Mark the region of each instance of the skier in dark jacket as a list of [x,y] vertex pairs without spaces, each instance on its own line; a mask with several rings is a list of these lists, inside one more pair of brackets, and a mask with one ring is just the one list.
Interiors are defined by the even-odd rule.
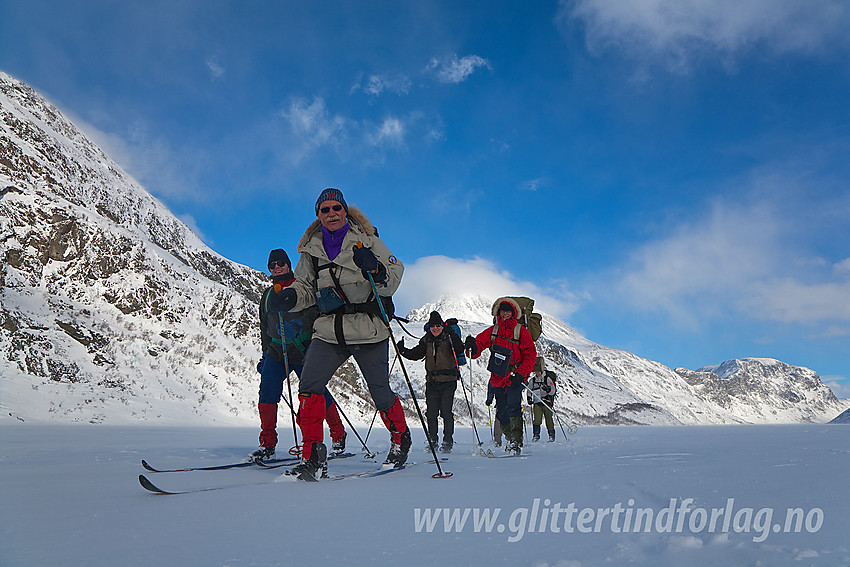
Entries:
[[517,319],[520,312],[519,306],[515,300],[505,297],[498,300],[493,304],[494,325],[486,329],[475,337],[468,336],[465,342],[465,348],[470,351],[471,358],[476,359],[488,348],[492,351],[488,368],[491,372],[490,383],[493,387],[496,404],[496,418],[500,423],[507,441],[505,449],[516,454],[521,452],[523,436],[522,409],[522,397],[523,385],[530,374],[537,356],[535,344],[529,332]]
[[415,347],[409,349],[405,348],[403,337],[397,344],[400,354],[409,360],[425,360],[426,380],[426,416],[430,443],[436,447],[438,436],[438,415],[443,417],[443,440],[440,448],[441,452],[448,453],[452,450],[454,426],[453,403],[460,372],[458,367],[457,354],[463,352],[463,341],[451,328],[446,326],[440,314],[436,311],[432,311],[428,322],[425,327],[426,333]]
[[[313,323],[319,312],[315,306],[296,312],[283,312],[283,322],[280,318],[281,313],[269,308],[269,300],[273,290],[287,288],[294,280],[288,256],[282,248],[270,251],[268,266],[273,284],[264,291],[259,309],[261,346],[263,355],[256,368],[261,374],[258,408],[261,424],[258,449],[251,453],[250,459],[260,461],[273,458],[278,439],[276,427],[278,403],[281,398],[284,382],[287,378],[287,367],[300,378],[305,353],[312,336]],[[346,434],[334,401],[329,392],[325,388],[326,418],[333,442],[333,452],[340,453],[344,451]],[[281,339],[281,329],[285,340]]]

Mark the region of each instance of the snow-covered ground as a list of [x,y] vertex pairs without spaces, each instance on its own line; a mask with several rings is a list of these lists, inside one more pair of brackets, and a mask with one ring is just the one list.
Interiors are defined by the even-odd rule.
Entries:
[[[598,565],[849,565],[850,492],[845,478],[850,467],[850,429],[845,425],[699,426],[685,427],[582,427],[568,442],[530,444],[527,458],[487,459],[472,455],[472,431],[458,430],[456,448],[442,467],[455,475],[448,479],[431,479],[437,467],[427,462],[421,430],[414,430],[413,467],[382,477],[317,483],[273,482],[281,471],[252,468],[215,472],[145,473],[162,488],[228,487],[222,490],[162,497],[145,491],[138,482],[141,458],[158,467],[217,464],[241,459],[255,445],[257,431],[251,428],[119,427],[100,425],[34,425],[7,418],[0,420],[0,564],[6,566],[223,565],[336,565],[491,565],[572,567]],[[330,463],[333,475],[373,467],[359,455]],[[373,431],[368,443],[373,450],[387,451],[387,434],[383,429]],[[453,520],[467,519],[462,526],[445,524],[446,509]],[[291,440],[291,431],[281,429],[281,440]]]

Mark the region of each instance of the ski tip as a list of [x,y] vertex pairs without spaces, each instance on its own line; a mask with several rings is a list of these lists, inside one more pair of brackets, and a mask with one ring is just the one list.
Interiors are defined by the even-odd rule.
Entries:
[[156,469],[155,469],[146,462],[146,460],[142,459],[141,461],[141,465],[147,470],[152,472],[156,472]]
[[170,494],[170,493],[161,489],[157,487],[147,479],[144,475],[140,474],[139,477],[139,482],[143,488],[151,492],[159,494]]

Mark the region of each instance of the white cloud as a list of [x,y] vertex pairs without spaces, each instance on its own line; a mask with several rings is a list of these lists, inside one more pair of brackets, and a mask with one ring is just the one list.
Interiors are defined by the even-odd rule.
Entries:
[[823,376],[822,379],[823,383],[828,386],[836,397],[844,399],[850,398],[850,379],[839,376]]
[[807,2],[796,0],[641,0],[629,1],[607,0],[563,0],[558,20],[564,26],[572,19],[582,20],[588,44],[591,49],[614,45],[637,55],[661,57],[674,67],[686,68],[697,54],[709,53],[732,56],[744,50],[755,48],[778,54],[791,52],[806,53],[849,46],[846,31],[850,22],[850,4],[837,0],[818,0]]
[[221,77],[225,74],[226,70],[221,64],[217,56],[213,55],[208,58],[205,63],[210,73],[211,79],[215,80]]
[[411,128],[416,128],[426,140],[434,133],[431,126],[425,123],[421,113],[414,112],[405,117],[388,116],[378,123],[367,120],[358,120],[330,112],[322,97],[316,97],[310,102],[302,98],[292,98],[287,108],[278,113],[289,125],[294,138],[285,148],[293,162],[297,164],[306,157],[323,148],[331,148],[342,160],[358,159],[365,164],[381,164],[385,158],[384,150],[404,147]]
[[367,135],[367,141],[372,145],[382,145],[386,144],[393,145],[398,145],[403,144],[405,132],[405,126],[398,118],[388,118],[372,132]]
[[[399,95],[408,94],[411,86],[411,81],[405,76],[392,77],[387,75],[380,75],[376,74],[370,76],[363,87],[363,91],[372,96],[378,96],[382,94],[386,91],[394,93]],[[359,87],[359,84],[354,87]]]
[[212,245],[213,243],[206,240],[206,236],[204,234],[200,229],[195,219],[192,215],[187,214],[183,214],[178,216],[179,220],[185,224],[194,234],[208,245]]
[[561,284],[554,288],[543,288],[529,281],[522,281],[508,271],[501,269],[492,262],[478,257],[471,259],[459,259],[439,255],[420,258],[410,264],[406,264],[401,286],[394,296],[397,305],[404,310],[416,308],[445,296],[478,295],[492,299],[507,295],[520,295],[535,298],[535,309],[551,314],[565,321],[578,309],[580,298],[567,290],[565,285]]
[[763,207],[743,208],[717,202],[706,218],[680,224],[666,237],[645,244],[633,252],[618,285],[620,291],[628,302],[639,308],[666,311],[682,324],[694,325],[697,318],[707,316],[716,310],[718,302],[728,302],[737,290],[744,289],[773,271],[776,263],[775,245],[778,228],[776,220]]
[[839,283],[835,282],[808,284],[789,278],[785,278],[753,283],[752,296],[744,301],[743,305],[748,311],[761,317],[777,321],[796,323],[807,323],[825,321],[850,321],[850,282]]
[[471,55],[458,59],[457,54],[453,54],[443,59],[433,58],[426,67],[426,71],[433,73],[438,81],[443,83],[456,84],[464,81],[479,68],[491,68],[489,62],[485,59],[476,55]]
[[[790,212],[779,212],[766,202],[755,202],[748,205],[731,204],[718,201],[704,217],[678,224],[667,236],[644,244],[633,252],[617,283],[617,289],[623,299],[635,309],[666,312],[679,325],[697,327],[704,320],[731,313],[763,320],[824,326],[819,333],[826,337],[828,325],[838,322],[850,322],[850,283],[846,277],[847,260],[831,265],[816,257],[807,258],[803,250],[790,245],[795,236],[787,229],[800,221]],[[810,230],[797,225],[797,231]]]

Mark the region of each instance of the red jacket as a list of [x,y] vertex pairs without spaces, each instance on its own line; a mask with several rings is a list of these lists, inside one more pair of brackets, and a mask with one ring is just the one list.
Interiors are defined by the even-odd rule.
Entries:
[[[536,347],[529,332],[525,327],[521,327],[518,345],[513,340],[515,326],[520,324],[514,316],[507,320],[497,319],[498,330],[495,342],[512,350],[511,363],[514,372],[519,374],[527,379],[531,372],[537,357]],[[475,339],[477,352],[472,355],[473,359],[478,358],[485,349],[491,347],[493,325],[484,330]],[[510,385],[510,375],[503,377],[491,373],[490,383],[494,387],[506,387]]]

